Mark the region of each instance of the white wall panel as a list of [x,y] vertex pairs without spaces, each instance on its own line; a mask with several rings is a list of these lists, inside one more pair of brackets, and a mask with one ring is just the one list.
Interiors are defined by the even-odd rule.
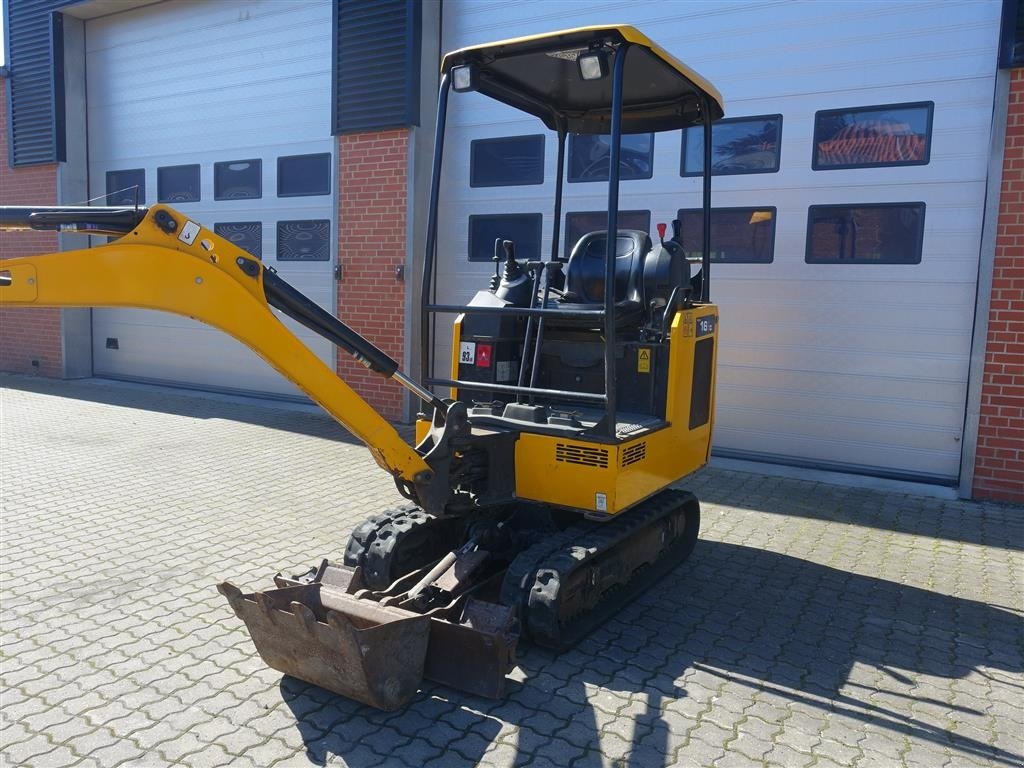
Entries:
[[[166,166],[200,164],[201,201],[173,205],[211,230],[217,222],[262,221],[264,261],[327,310],[334,311],[335,284],[332,274],[336,251],[336,176],[332,167],[332,195],[277,198],[277,157],[335,151],[330,131],[331,75],[331,5],[329,0],[219,0],[215,2],[171,1],[86,22],[90,189],[92,197],[104,195],[107,170],[145,168],[147,203],[157,202],[157,168]],[[188,319],[151,311],[106,309],[94,311],[94,369],[97,374],[296,396],[299,391],[247,348],[217,330]],[[276,262],[277,220],[330,219],[331,261]],[[262,199],[214,200],[214,162],[254,158],[262,159]],[[330,366],[335,352],[329,343],[287,319],[286,324]],[[106,349],[106,338],[118,338],[118,350]]]
[[[450,0],[445,8],[442,49],[577,26],[628,21],[712,81],[724,96],[727,117],[783,114],[780,172],[714,178],[714,206],[775,206],[778,211],[772,264],[721,264],[712,269],[712,297],[722,308],[715,449],[953,481],[958,472],[983,211],[1001,3],[996,0],[973,2],[613,2],[518,4]],[[468,143],[475,138],[543,132],[540,122],[476,94],[452,94],[444,172],[439,274],[445,301],[466,301],[486,280],[492,265],[467,262],[467,219],[472,212],[543,212],[545,239],[551,238],[556,139],[548,133],[544,186],[470,189]],[[818,171],[810,169],[814,115],[817,110],[920,101],[935,102],[930,162],[924,166]],[[808,205],[916,201],[927,204],[922,261],[919,265],[808,264],[804,261]],[[679,177],[681,139],[678,132],[655,135],[653,179],[622,182],[619,209],[651,209],[652,223],[672,221],[678,209],[700,207],[700,179]],[[605,184],[567,184],[564,211],[605,209]]]

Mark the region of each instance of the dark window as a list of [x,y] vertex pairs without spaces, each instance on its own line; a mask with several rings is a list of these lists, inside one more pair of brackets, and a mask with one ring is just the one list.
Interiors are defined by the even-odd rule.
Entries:
[[934,104],[930,102],[914,103],[819,111],[815,117],[813,169],[818,170],[928,164],[930,157],[930,143]]
[[[610,137],[603,135],[579,135],[571,134],[569,138],[569,158],[568,181],[575,182],[609,181],[609,167]],[[643,134],[623,135],[621,140],[620,155],[620,180],[652,178],[653,168],[653,154],[654,134]]]
[[146,201],[145,196],[145,169],[132,169],[130,170],[110,171],[106,172],[106,205],[134,205],[137,201],[139,205],[144,205]]
[[[770,206],[757,208],[712,208],[711,260],[715,263],[769,263],[773,261],[776,209]],[[678,212],[681,228],[682,245],[688,258],[701,258],[703,246],[703,213],[701,209],[685,209]]]
[[295,156],[279,157],[277,163],[278,180],[277,180],[278,197],[328,195],[331,191],[331,153],[321,153]]
[[[724,119],[712,124],[712,175],[748,174],[778,172],[780,164],[780,151],[782,128],[782,115],[776,115]],[[703,155],[704,151],[703,126],[695,126],[682,131],[681,176],[696,176],[703,174]]]
[[1003,0],[1000,39],[1000,47],[999,64],[1001,68],[1014,68],[1024,65],[1024,3],[1019,0]]
[[259,159],[218,162],[214,164],[214,200],[251,199],[258,199],[262,197],[262,165]]
[[471,142],[471,187],[542,184],[544,180],[544,135],[533,135],[490,139],[479,139]]
[[240,222],[218,223],[214,224],[214,232],[240,248],[248,252],[257,258],[262,260],[262,222],[257,221],[253,222]]
[[330,243],[330,220],[296,220],[294,221],[278,221],[277,226],[277,261],[329,261],[331,252]]
[[192,202],[200,200],[200,166],[196,164],[158,168],[158,201],[162,203],[173,203]]
[[473,215],[469,216],[469,262],[489,261],[493,258],[495,239],[512,240],[516,247],[516,259],[540,260],[541,236],[543,218],[541,213],[528,213],[526,214]]
[[[565,223],[565,241],[564,254],[566,258],[570,257],[573,248],[583,235],[595,231],[607,231],[607,212],[572,212],[566,214]],[[618,230],[629,229],[650,232],[650,211],[644,210],[635,210],[631,211],[618,211],[617,226]]]
[[828,205],[810,206],[808,214],[808,233],[805,259],[807,263],[845,263],[916,264],[921,262],[925,207],[925,202],[850,205]]

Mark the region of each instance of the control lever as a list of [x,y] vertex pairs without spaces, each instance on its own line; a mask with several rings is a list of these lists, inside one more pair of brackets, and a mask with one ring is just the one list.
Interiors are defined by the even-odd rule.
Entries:
[[499,286],[501,277],[500,272],[500,265],[502,258],[503,249],[502,247],[503,239],[499,237],[494,240],[494,247],[492,259],[495,271],[491,281],[490,289],[492,293],[496,292]]
[[502,243],[506,259],[505,264],[504,279],[510,283],[521,276],[522,271],[518,263],[515,258],[515,245],[513,241],[509,240],[503,240]]
[[662,246],[663,245],[666,231],[666,223],[657,223],[657,229]]

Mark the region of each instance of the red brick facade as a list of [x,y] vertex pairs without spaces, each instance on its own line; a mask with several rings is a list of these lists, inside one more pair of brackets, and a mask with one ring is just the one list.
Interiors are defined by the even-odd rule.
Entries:
[[980,418],[973,490],[974,497],[1024,502],[1024,69],[1016,69],[1012,73],[995,257],[980,411]]
[[[396,269],[405,265],[407,246],[407,203],[408,129],[339,136],[339,260],[344,276],[338,284],[338,317],[401,363],[404,349],[405,283],[396,277]],[[369,371],[339,350],[338,373],[388,419],[402,418],[402,390],[397,384]]]
[[[60,310],[48,308],[0,308],[0,371],[26,373],[35,373],[55,377],[63,375]],[[9,166],[6,99],[0,97],[0,205],[25,204],[56,205],[57,183],[57,165],[51,164],[14,169]],[[56,250],[58,241],[54,233],[16,232],[12,233],[0,233],[0,256],[4,258]]]

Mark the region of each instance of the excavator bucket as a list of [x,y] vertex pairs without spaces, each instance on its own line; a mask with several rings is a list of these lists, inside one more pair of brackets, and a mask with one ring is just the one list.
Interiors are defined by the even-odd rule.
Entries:
[[284,673],[377,708],[389,711],[401,708],[416,692],[422,680],[429,636],[429,617],[359,599],[322,583],[313,583],[246,594],[226,581],[217,588],[228,600],[236,615],[244,621],[260,655],[267,665]]
[[422,614],[397,605],[423,573],[414,572],[380,593],[368,589],[358,568],[324,562],[300,577],[275,576],[276,589],[246,594],[228,582],[217,585],[238,617],[243,620],[261,657],[269,667],[382,710],[398,710],[412,698],[424,678],[477,695],[494,698],[503,697],[507,672],[514,666],[519,624],[511,608],[469,597]]

